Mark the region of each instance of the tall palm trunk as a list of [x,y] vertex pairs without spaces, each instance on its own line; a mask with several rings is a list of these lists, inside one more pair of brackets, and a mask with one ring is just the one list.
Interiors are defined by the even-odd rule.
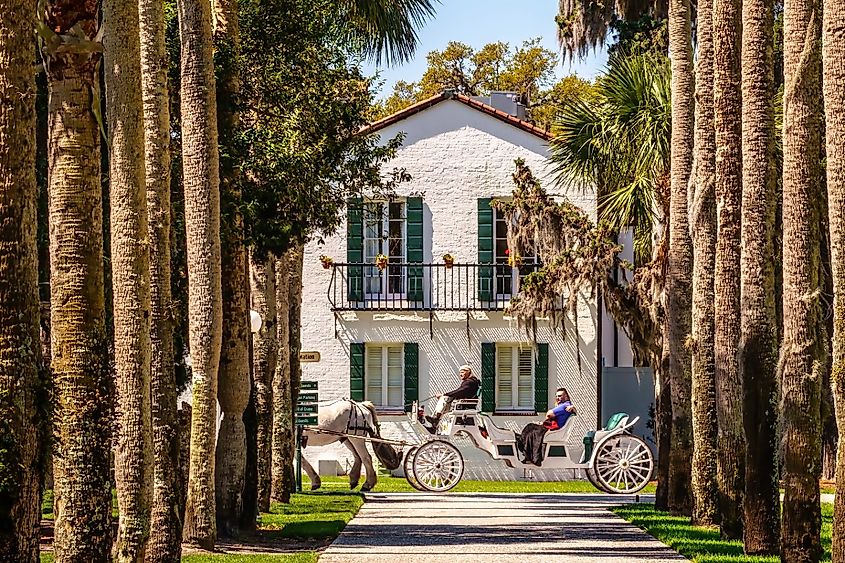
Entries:
[[[247,251],[244,242],[243,220],[239,207],[241,199],[240,176],[233,160],[234,151],[230,147],[225,157],[221,158],[221,194],[224,221],[221,239],[222,248],[223,338],[224,346],[221,352],[218,397],[222,415],[216,460],[216,487],[218,528],[228,535],[236,534],[243,516],[243,498],[246,463],[246,435],[242,416],[248,404],[250,391],[248,347],[251,336],[249,326],[249,280]],[[218,128],[224,143],[231,143],[237,134],[240,86],[238,67],[240,44],[237,11],[237,3],[233,0],[216,0],[214,4],[215,40],[217,47],[216,61],[220,78],[217,84]]]
[[775,314],[774,242],[777,199],[775,185],[773,79],[773,5],[765,0],[743,0],[742,92],[742,167],[741,334],[739,354],[743,384],[743,412],[746,447],[745,485],[743,503],[745,552],[751,554],[776,554],[779,546],[779,482],[777,472],[777,410],[772,407],[779,399],[779,387],[776,375],[777,351],[777,324]]
[[716,400],[718,416],[718,439],[717,477],[719,493],[721,533],[724,538],[742,538],[742,499],[744,472],[744,453],[742,406],[742,382],[737,355],[740,333],[740,225],[742,178],[741,173],[741,90],[740,86],[741,26],[741,5],[739,0],[715,0],[713,23],[714,47],[714,114],[716,149],[715,191],[717,202],[717,234],[715,272],[715,354]]
[[167,84],[168,63],[165,41],[164,3],[154,0],[139,0],[142,95],[143,93],[147,200],[150,248],[150,275],[151,401],[154,451],[153,500],[150,538],[147,548],[147,562],[162,563],[178,560],[181,555],[182,521],[180,508],[179,451],[179,431],[174,363],[170,252],[171,226],[170,173],[171,169],[169,100]]
[[38,403],[46,398],[42,395],[38,281],[38,250],[36,240],[37,188],[35,170],[35,84],[32,57],[35,48],[30,7],[20,2],[1,0],[0,12],[6,15],[0,27],[0,94],[4,99],[0,107],[0,247],[0,422],[0,513],[0,560],[24,563],[37,563],[39,559],[42,469],[46,405]]
[[832,541],[832,561],[845,561],[845,69],[841,63],[845,58],[845,8],[841,3],[828,0],[824,3],[824,35],[823,39],[824,91],[827,149],[827,182],[832,274],[834,292],[832,386],[839,439],[836,462],[836,474],[837,492],[835,499]]
[[153,457],[150,396],[150,284],[144,148],[143,113],[141,85],[139,17],[137,0],[109,0],[104,3],[103,19],[108,126],[110,137],[110,160],[109,175],[111,222],[111,249],[117,401],[117,433],[115,457],[115,477],[120,508],[118,534],[114,552],[117,561],[143,562],[150,529],[153,476]]
[[[100,56],[92,44],[91,50],[46,50],[49,98],[48,111],[48,171],[50,246],[52,360],[54,405],[54,494],[55,530],[54,549],[56,562],[104,561],[109,558],[111,547],[111,492],[110,463],[112,390],[105,317],[103,254],[103,212],[100,176],[100,131],[94,110],[99,104],[99,81],[97,72]],[[96,4],[80,0],[63,4],[61,11],[47,10],[44,26],[70,41],[70,35],[82,33],[93,42],[97,33],[98,14]]]
[[251,299],[252,307],[261,317],[263,322],[260,331],[253,335],[253,365],[254,383],[253,387],[257,424],[257,457],[258,469],[257,474],[258,506],[261,511],[268,512],[270,507],[271,489],[273,421],[273,377],[276,367],[277,330],[275,273],[272,260],[257,260],[253,256],[250,261],[251,271]]
[[672,94],[671,173],[669,228],[669,245],[666,287],[666,335],[668,339],[672,413],[672,443],[670,453],[668,508],[674,514],[691,514],[692,506],[691,488],[692,434],[690,354],[686,342],[691,333],[691,299],[692,245],[690,237],[687,207],[688,184],[692,168],[694,108],[694,76],[691,41],[690,6],[689,0],[671,0],[669,4],[669,34],[672,74],[671,86]]
[[189,338],[192,363],[192,413],[188,493],[183,534],[185,540],[210,549],[216,542],[215,466],[217,406],[217,382],[222,336],[219,164],[214,68],[212,51],[211,8],[208,0],[179,0],[179,16],[181,47],[181,93],[183,176],[189,284],[188,291]]
[[275,373],[273,377],[273,422],[271,495],[273,499],[285,503],[289,502],[293,487],[292,452],[290,445],[293,435],[292,418],[293,414],[291,376],[289,316],[290,312],[290,253],[288,252],[275,260],[275,268],[277,319],[276,332],[278,347]]
[[820,129],[821,125],[820,84],[821,69],[820,50],[821,4],[815,0],[787,0],[784,9],[784,72],[785,82],[783,124],[783,275],[783,339],[779,365],[781,371],[782,397],[781,401],[784,493],[781,534],[781,556],[783,561],[818,561],[821,555],[820,534],[820,500],[818,482],[820,474],[821,446],[820,406],[822,381],[826,351],[821,302],[822,280],[820,275],[821,211]]
[[692,392],[693,440],[692,487],[694,500],[692,524],[707,526],[718,525],[718,491],[716,483],[717,428],[715,395],[714,336],[714,280],[716,235],[715,178],[715,136],[713,118],[713,0],[699,0],[697,8],[697,29],[698,51],[696,67],[695,134],[695,165],[693,190],[690,209],[690,218],[694,257],[693,262],[692,353]]

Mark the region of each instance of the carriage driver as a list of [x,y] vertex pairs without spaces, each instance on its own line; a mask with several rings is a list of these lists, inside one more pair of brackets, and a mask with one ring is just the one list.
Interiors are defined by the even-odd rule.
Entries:
[[472,373],[472,368],[468,365],[462,365],[459,370],[459,375],[461,382],[457,389],[441,394],[437,394],[438,402],[435,408],[433,416],[426,416],[425,418],[431,425],[431,429],[436,428],[440,419],[454,399],[476,399],[480,386],[480,382]]

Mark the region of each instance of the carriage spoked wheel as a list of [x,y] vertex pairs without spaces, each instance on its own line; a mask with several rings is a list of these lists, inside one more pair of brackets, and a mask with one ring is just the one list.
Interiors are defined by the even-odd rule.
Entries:
[[651,477],[654,465],[653,457],[650,448],[643,440],[627,433],[610,438],[599,444],[594,460],[593,467],[599,482],[608,493],[636,493],[647,485]]
[[461,480],[464,470],[464,461],[460,452],[455,446],[448,442],[441,440],[431,440],[419,446],[413,457],[412,468],[414,476],[421,486],[430,492],[445,492],[452,489]]
[[585,473],[588,480],[595,488],[602,492],[608,493],[612,491],[610,491],[604,487],[604,485],[600,483],[594,467],[588,467],[585,469]]
[[413,446],[406,454],[403,466],[405,477],[408,482],[414,489],[425,492],[428,490],[419,483],[414,472],[413,466],[413,462],[418,446]]

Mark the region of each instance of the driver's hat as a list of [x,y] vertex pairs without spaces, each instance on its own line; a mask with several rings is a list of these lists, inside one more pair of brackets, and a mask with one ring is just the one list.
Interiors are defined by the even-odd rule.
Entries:
[[460,365],[459,371],[467,370],[468,371],[471,373],[472,372],[472,368],[469,365],[465,364],[461,366]]

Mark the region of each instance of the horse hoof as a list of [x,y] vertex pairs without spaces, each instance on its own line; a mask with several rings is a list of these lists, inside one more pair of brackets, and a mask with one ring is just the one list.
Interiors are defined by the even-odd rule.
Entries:
[[350,483],[350,490],[354,490],[358,485],[358,483],[356,482],[354,483]]
[[320,484],[312,483],[311,487],[311,491],[314,491],[320,488]]
[[360,491],[363,492],[370,492],[372,488],[373,487],[370,487],[365,484],[365,485],[361,487]]

